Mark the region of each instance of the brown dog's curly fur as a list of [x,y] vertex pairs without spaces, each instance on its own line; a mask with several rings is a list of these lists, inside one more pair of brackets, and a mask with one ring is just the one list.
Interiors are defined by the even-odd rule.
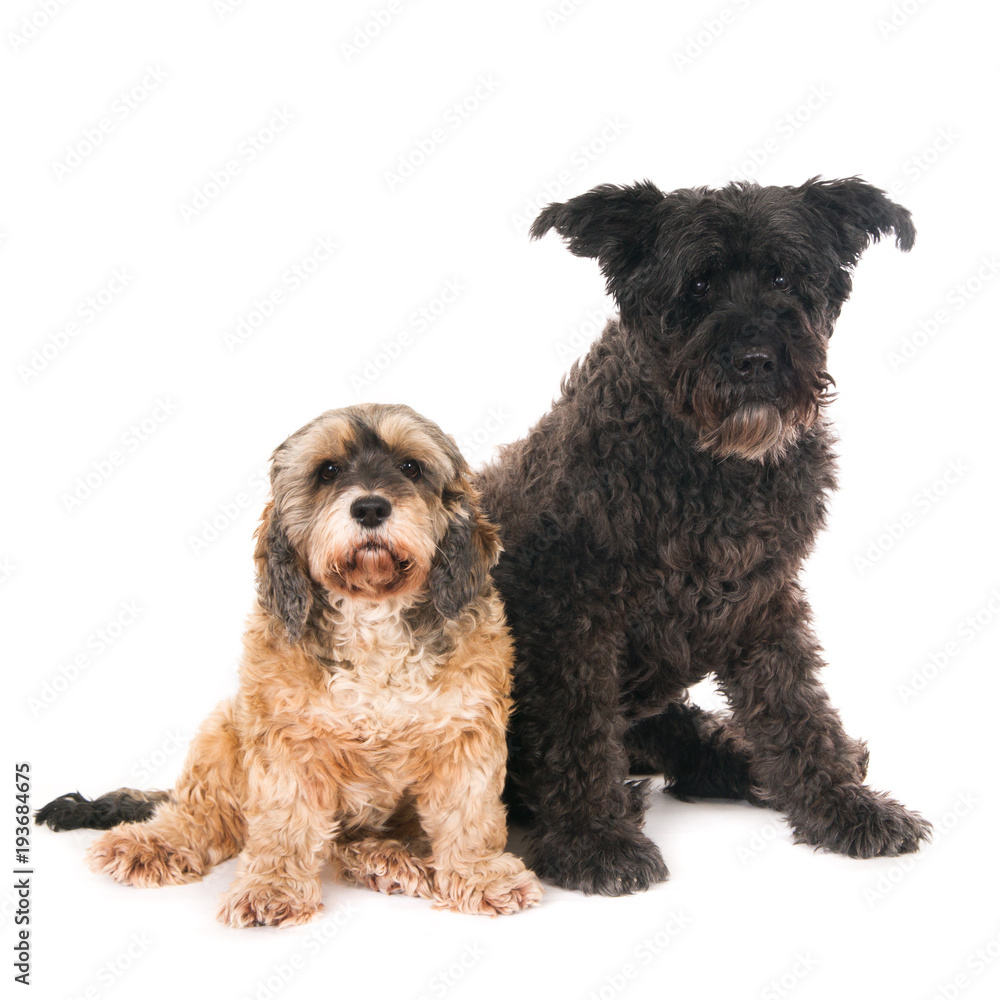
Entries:
[[[869,242],[891,233],[906,251],[916,235],[908,212],[862,181],[852,178],[785,188],[741,184],[665,194],[649,182],[623,187],[607,185],[542,211],[531,232],[537,237],[554,227],[577,255],[597,258],[621,312],[564,383],[562,396],[525,439],[507,447],[479,478],[485,510],[500,526],[505,552],[493,575],[506,607],[517,650],[509,796],[530,824],[529,859],[539,875],[565,887],[609,894],[634,892],[668,876],[658,849],[641,833],[642,787],[626,782],[628,774],[661,770],[679,795],[749,798],[782,810],[802,842],[860,858],[914,851],[931,830],[921,818],[864,784],[868,752],[842,726],[818,679],[822,658],[797,576],[825,517],[827,493],[834,488],[833,435],[820,413],[832,381],[826,370],[827,343],[851,285],[850,271]],[[714,673],[732,708],[732,717],[715,717],[686,704],[687,688]]]
[[89,850],[90,865],[124,883],[143,886],[189,883],[223,860],[239,855],[236,878],[222,899],[218,917],[232,926],[296,924],[309,920],[321,907],[320,870],[332,860],[349,881],[380,890],[422,896],[453,910],[491,915],[516,912],[540,899],[537,879],[504,850],[507,830],[501,793],[504,782],[512,648],[502,609],[488,574],[500,551],[495,529],[482,515],[458,448],[436,426],[405,407],[369,405],[329,412],[288,439],[275,453],[272,468],[273,501],[267,505],[257,536],[258,602],[247,624],[238,695],[215,709],[194,739],[181,777],[170,795],[118,791],[112,805],[63,796],[39,812],[37,819],[58,829],[86,825],[89,818],[147,819],[110,828]]

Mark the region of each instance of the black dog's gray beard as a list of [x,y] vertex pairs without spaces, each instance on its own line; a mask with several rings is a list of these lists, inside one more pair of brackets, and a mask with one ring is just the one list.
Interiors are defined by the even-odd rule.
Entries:
[[695,430],[697,448],[720,458],[735,457],[759,461],[780,459],[787,449],[797,441],[801,433],[815,422],[822,407],[831,401],[832,378],[824,371],[801,371],[773,399],[765,389],[756,390],[721,380],[711,368],[690,366],[681,369],[673,387],[674,413]]
[[779,457],[785,449],[798,435],[799,425],[787,423],[777,406],[769,402],[755,401],[742,404],[712,427],[703,427],[698,434],[697,445],[699,449],[709,451],[720,458],[739,457],[751,460],[763,460],[768,457]]

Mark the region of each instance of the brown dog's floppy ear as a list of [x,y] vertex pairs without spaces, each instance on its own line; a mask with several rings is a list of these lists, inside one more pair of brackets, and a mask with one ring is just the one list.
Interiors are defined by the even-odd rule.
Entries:
[[665,194],[647,180],[629,186],[601,185],[566,202],[548,205],[535,219],[530,232],[532,238],[537,239],[553,228],[565,239],[571,252],[575,255],[596,258],[606,279],[608,290],[621,305],[628,279],[641,265],[654,246],[659,223],[658,214],[653,210],[665,200]]
[[916,232],[909,211],[895,203],[881,190],[857,177],[824,181],[814,177],[798,189],[806,205],[813,209],[832,230],[840,258],[848,268],[854,265],[868,245],[884,236],[894,234],[896,246],[906,252],[913,248]]
[[311,601],[311,588],[308,576],[275,511],[273,500],[269,500],[264,509],[261,521],[255,534],[256,544],[254,555],[257,573],[257,587],[259,603],[270,614],[282,622],[289,640],[293,645],[301,637],[309,612]]
[[429,575],[429,595],[437,611],[446,619],[456,619],[465,607],[476,598],[486,582],[490,569],[496,564],[502,550],[496,527],[483,516],[480,506],[478,494],[463,475],[459,481],[446,491],[444,500],[451,519],[448,530],[439,545]]

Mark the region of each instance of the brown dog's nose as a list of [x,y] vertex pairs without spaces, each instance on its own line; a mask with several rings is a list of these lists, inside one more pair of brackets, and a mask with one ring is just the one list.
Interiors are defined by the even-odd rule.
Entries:
[[384,497],[377,495],[366,495],[355,499],[350,508],[350,515],[364,527],[372,528],[376,527],[389,517],[392,508],[390,502]]
[[763,380],[773,374],[776,368],[776,355],[770,348],[759,346],[749,346],[735,351],[732,358],[732,365],[743,380],[749,382]]

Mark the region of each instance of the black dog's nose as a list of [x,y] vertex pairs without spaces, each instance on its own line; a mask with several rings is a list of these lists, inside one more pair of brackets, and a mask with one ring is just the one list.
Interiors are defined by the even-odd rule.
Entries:
[[776,368],[776,355],[770,348],[759,346],[749,346],[735,351],[732,358],[732,365],[743,380],[748,381],[756,381],[764,379],[773,374]]
[[357,498],[350,507],[350,515],[365,527],[374,528],[389,517],[392,508],[390,502],[382,496],[372,494]]

